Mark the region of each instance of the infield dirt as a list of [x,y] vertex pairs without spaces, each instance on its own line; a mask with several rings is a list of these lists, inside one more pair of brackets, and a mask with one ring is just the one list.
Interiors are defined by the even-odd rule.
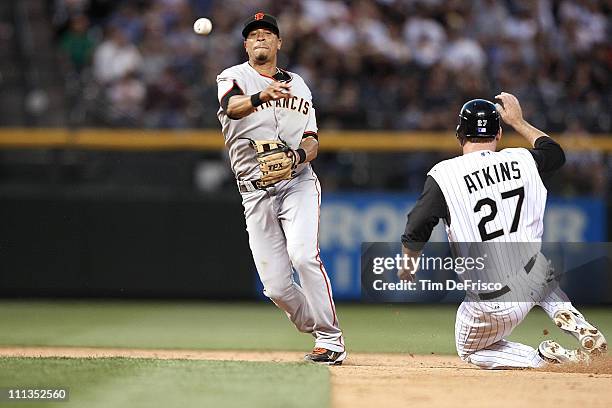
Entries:
[[[351,353],[343,366],[331,367],[332,408],[359,407],[455,407],[462,405],[473,407],[556,407],[612,407],[612,358],[599,359],[588,366],[556,366],[543,370],[508,370],[484,371],[464,363],[453,356],[366,353]],[[0,347],[0,356],[39,357],[121,357],[142,358],[262,361],[293,362],[301,361],[302,353],[296,352],[174,350],[64,347]]]

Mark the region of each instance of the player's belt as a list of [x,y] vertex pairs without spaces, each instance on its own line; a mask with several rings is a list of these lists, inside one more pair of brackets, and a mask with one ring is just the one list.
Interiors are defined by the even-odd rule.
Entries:
[[263,189],[263,187],[259,187],[259,180],[248,180],[244,181],[238,180],[237,182],[238,188],[241,193],[250,192],[258,190]]
[[[481,300],[486,301],[495,299],[511,291],[511,290],[507,285],[496,291],[483,293],[479,293],[478,296]],[[526,274],[529,274],[533,268],[536,262],[537,254],[528,261],[524,268]]]

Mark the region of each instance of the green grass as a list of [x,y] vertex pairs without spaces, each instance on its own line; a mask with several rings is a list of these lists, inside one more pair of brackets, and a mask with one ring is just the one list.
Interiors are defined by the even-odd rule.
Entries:
[[[147,348],[266,350],[306,350],[312,347],[312,337],[298,333],[282,312],[270,303],[224,303],[145,301],[63,301],[0,301],[0,345],[120,347]],[[454,324],[456,305],[430,306],[405,304],[401,305],[338,305],[338,313],[349,351],[374,352],[397,352],[454,354]],[[509,339],[535,345],[546,338],[551,337],[569,346],[573,345],[572,338],[561,333],[540,309],[535,308]],[[612,336],[612,309],[604,307],[580,308],[586,316],[604,332]],[[548,329],[550,336],[544,336],[542,329]]]
[[165,360],[111,358],[97,359],[37,358],[0,358],[0,387],[68,387],[70,401],[45,403],[37,402],[0,403],[2,407],[36,408],[47,407],[128,407],[132,408],[149,407],[309,407],[326,407],[329,403],[329,371],[324,367],[298,363],[290,364],[251,362]]
[[[69,387],[71,400],[67,403],[0,403],[0,407],[131,407],[302,407],[329,407],[329,371],[324,367],[303,364],[107,358],[103,359],[27,358],[0,358],[0,387]],[[227,303],[144,301],[0,301],[0,346],[70,346],[199,349],[308,350],[312,345],[312,338],[296,331],[282,312],[269,303]],[[454,354],[454,324],[456,305],[432,306],[403,304],[399,305],[338,305],[338,312],[349,352],[409,352],[417,354]],[[541,310],[535,309],[513,334],[511,339],[536,346],[543,339],[553,337],[568,346],[577,346],[570,337],[562,334]],[[590,320],[606,333],[612,333],[612,315],[609,307],[592,308],[580,308]],[[550,332],[549,336],[542,335],[545,328]]]

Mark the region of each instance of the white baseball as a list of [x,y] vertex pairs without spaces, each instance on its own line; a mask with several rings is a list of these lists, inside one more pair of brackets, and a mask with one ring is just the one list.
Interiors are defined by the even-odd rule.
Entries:
[[193,28],[195,33],[202,35],[207,35],[211,32],[212,28],[212,21],[207,18],[200,18],[195,21]]

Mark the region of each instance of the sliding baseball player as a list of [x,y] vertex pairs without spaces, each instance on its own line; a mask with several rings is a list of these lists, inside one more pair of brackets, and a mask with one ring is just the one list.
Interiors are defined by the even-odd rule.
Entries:
[[[438,221],[442,219],[445,223],[449,241],[457,256],[469,256],[478,244],[492,252],[490,273],[506,283],[501,289],[488,292],[466,291],[466,298],[457,310],[455,333],[457,352],[462,359],[484,369],[539,367],[549,363],[581,362],[589,359],[590,355],[606,352],[607,344],[603,334],[583,317],[558,286],[553,289],[544,284],[550,271],[548,261],[540,251],[547,193],[540,174],[558,170],[565,162],[564,152],[559,144],[524,120],[519,102],[513,95],[503,92],[497,97],[499,104],[480,99],[467,102],[461,110],[456,134],[463,150],[462,156],[440,162],[428,173],[423,193],[409,215],[402,239],[404,255],[418,257]],[[543,342],[536,348],[505,339],[536,304],[541,306],[560,329],[576,337],[580,345],[578,350],[567,350],[551,339]],[[495,151],[501,136],[500,116],[534,147],[530,149],[514,148]],[[398,270],[399,279],[412,280],[415,271],[408,268]]]

